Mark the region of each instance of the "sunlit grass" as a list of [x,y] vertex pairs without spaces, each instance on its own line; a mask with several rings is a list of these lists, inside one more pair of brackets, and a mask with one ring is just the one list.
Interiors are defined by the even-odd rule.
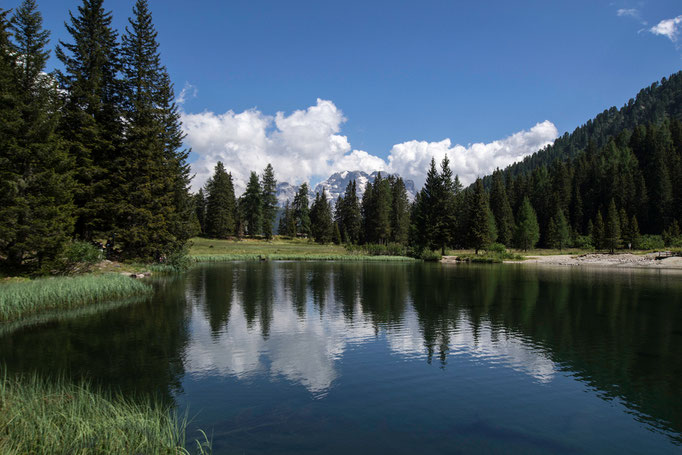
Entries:
[[[185,447],[185,431],[188,419],[179,419],[170,407],[157,405],[150,401],[135,402],[122,396],[95,390],[86,384],[73,385],[63,380],[49,382],[36,376],[10,378],[6,375],[0,378],[0,453],[9,455],[22,454],[189,454]],[[210,443],[204,435],[202,444],[196,441],[192,444],[198,453],[210,453]]]
[[152,292],[151,286],[129,277],[118,274],[111,274],[95,275],[94,274],[72,277],[43,278],[27,281],[11,281],[0,285],[0,322],[6,322],[53,310],[72,309],[103,301],[123,298]]

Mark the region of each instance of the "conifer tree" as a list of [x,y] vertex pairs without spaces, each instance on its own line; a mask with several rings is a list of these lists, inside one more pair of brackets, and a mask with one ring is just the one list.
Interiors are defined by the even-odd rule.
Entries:
[[357,191],[356,180],[349,182],[344,193],[343,202],[339,210],[341,211],[340,216],[341,221],[340,225],[340,229],[345,236],[345,240],[353,244],[357,244],[360,240],[360,235],[362,224],[362,214],[359,200],[357,196]]
[[442,247],[438,237],[438,215],[440,195],[443,193],[442,188],[443,181],[436,167],[435,159],[432,157],[424,186],[415,200],[413,207],[411,218],[411,242],[420,248],[436,249]]
[[607,219],[605,229],[605,247],[610,250],[611,253],[614,253],[615,249],[619,248],[621,241],[620,218],[617,211],[614,199],[611,199],[607,214]]
[[203,189],[199,189],[198,193],[194,197],[194,204],[196,216],[198,222],[200,227],[200,234],[205,235],[206,233],[206,200]]
[[598,211],[595,217],[595,221],[593,227],[593,242],[596,249],[601,249],[605,247],[605,227],[601,211]]
[[482,180],[480,178],[475,181],[473,191],[472,204],[469,209],[470,226],[469,235],[469,240],[477,255],[479,250],[484,248],[494,241],[492,228],[491,223],[491,217],[488,215],[490,210],[488,200],[488,196],[483,186]]
[[382,178],[381,173],[378,173],[373,186],[373,198],[370,216],[372,217],[373,226],[372,232],[368,233],[373,242],[385,244],[391,236],[391,211],[392,203],[391,199],[392,195],[391,189],[391,185],[388,179]]
[[71,38],[71,43],[60,42],[55,51],[65,70],[56,72],[65,99],[59,130],[67,145],[69,154],[75,162],[75,180],[74,199],[76,206],[76,235],[85,239],[112,234],[115,214],[121,212],[112,207],[113,164],[120,154],[123,135],[121,85],[119,74],[121,69],[119,46],[116,32],[111,28],[112,15],[103,8],[103,0],[83,0],[76,17],[70,13],[70,23],[65,26]]
[[122,90],[124,106],[125,136],[121,154],[112,161],[116,171],[111,172],[110,180],[114,183],[109,204],[115,212],[115,227],[125,257],[148,258],[179,250],[190,236],[190,205],[187,188],[189,183],[188,171],[184,162],[185,152],[180,150],[182,139],[178,118],[172,119],[174,114],[172,105],[161,106],[169,103],[168,97],[172,95],[172,89],[161,62],[157,37],[147,0],[137,0],[122,39],[121,58],[123,73]]
[[311,225],[308,194],[309,190],[307,183],[303,183],[299,188],[293,202],[293,209],[296,228],[296,234],[307,236],[311,236]]
[[525,251],[534,248],[538,241],[540,236],[539,227],[535,211],[532,206],[528,197],[524,197],[522,204],[517,215],[516,226],[516,240],[517,246]]
[[50,33],[42,28],[42,18],[34,0],[23,0],[11,20],[14,41],[10,42],[6,13],[0,13],[0,66],[0,113],[0,232],[0,257],[4,257],[8,267],[16,272],[47,267],[61,252],[73,229],[71,162],[62,143],[56,134],[59,105],[57,91],[52,78],[43,73],[49,53],[46,49]]
[[562,210],[559,208],[555,216],[552,217],[549,224],[548,233],[548,243],[550,247],[560,249],[558,250],[563,250],[567,245],[570,240],[570,228]]
[[251,172],[243,198],[243,208],[246,226],[246,230],[249,236],[253,237],[261,234],[262,230],[263,210],[263,191],[258,177],[255,172]]
[[343,241],[341,233],[339,228],[339,224],[336,222],[334,222],[334,233],[332,239],[332,240],[336,245],[340,245]]
[[403,179],[399,177],[393,181],[391,189],[392,195],[391,199],[392,203],[391,212],[391,241],[395,243],[406,244],[408,239],[410,219],[410,206],[405,185]]
[[214,174],[206,184],[206,206],[205,225],[206,235],[211,238],[227,238],[232,235],[236,234],[236,204],[232,179],[231,175],[227,173],[222,162],[219,161],[215,167]]
[[334,234],[334,227],[332,219],[331,210],[324,187],[322,193],[317,193],[316,198],[311,207],[310,214],[312,234],[315,241],[319,243],[328,243],[331,241]]
[[274,222],[277,214],[276,181],[273,168],[269,163],[264,171],[262,179],[262,188],[263,192],[262,197],[263,206],[262,210],[263,216],[263,233],[267,239],[271,239],[274,226]]
[[289,200],[287,200],[284,207],[282,215],[279,220],[278,229],[278,234],[281,236],[287,236],[291,235],[288,228],[289,224],[289,220],[292,216],[291,211],[290,204]]
[[624,240],[627,244],[628,248],[632,249],[636,249],[639,245],[640,235],[639,227],[637,219],[635,215],[633,215],[630,221],[628,226],[627,237],[624,237]]
[[501,171],[498,169],[493,173],[492,180],[492,187],[490,195],[490,206],[495,218],[498,234],[498,241],[506,245],[511,245],[514,231],[514,219],[511,207],[507,195]]
[[436,211],[437,217],[437,236],[443,255],[447,246],[452,246],[456,229],[457,220],[456,213],[456,195],[461,185],[457,177],[453,178],[453,174],[451,170],[449,158],[446,154],[441,162],[441,169],[440,176],[441,182],[439,190],[440,192],[437,199],[437,207]]

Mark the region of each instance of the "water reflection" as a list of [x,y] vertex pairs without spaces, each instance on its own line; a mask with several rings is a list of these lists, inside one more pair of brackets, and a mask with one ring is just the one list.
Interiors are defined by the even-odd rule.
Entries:
[[[418,450],[399,437],[415,428],[435,432],[433,451],[450,438],[463,438],[476,448],[480,442],[471,434],[494,434],[503,445],[523,441],[523,450],[538,442],[528,435],[544,424],[558,427],[545,429],[555,447],[569,447],[569,428],[581,438],[590,432],[575,422],[586,422],[595,430],[589,443],[611,448],[605,434],[618,438],[625,447],[644,439],[628,413],[679,448],[682,425],[682,281],[680,275],[641,271],[606,271],[503,266],[442,266],[437,264],[245,262],[199,267],[184,275],[157,280],[157,293],[148,301],[99,314],[22,329],[0,337],[0,362],[12,371],[33,371],[82,377],[119,390],[156,395],[190,404],[193,409],[206,409],[201,425],[230,431],[245,422],[277,421],[282,433],[266,433],[286,447],[296,433],[312,445],[316,434],[324,435],[337,450],[354,451],[354,447],[333,444],[336,428],[358,425],[357,432],[373,430],[368,438],[381,434],[395,443],[396,452]],[[233,450],[248,450],[253,441],[226,434],[224,441],[236,441]],[[522,438],[509,425],[526,428]],[[402,421],[386,421],[388,415],[399,415]]]

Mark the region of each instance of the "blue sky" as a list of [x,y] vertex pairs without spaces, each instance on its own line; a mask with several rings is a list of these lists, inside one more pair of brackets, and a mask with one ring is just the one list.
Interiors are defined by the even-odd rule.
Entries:
[[[682,41],[673,34],[682,24],[672,22],[654,34],[651,27],[682,15],[680,1],[528,1],[524,2],[386,1],[202,1],[150,0],[164,61],[179,91],[186,86],[183,106],[199,182],[203,180],[216,160],[235,161],[235,174],[239,178],[250,164],[257,168],[270,159],[281,165],[281,180],[320,180],[327,171],[340,169],[340,164],[381,167],[409,175],[418,171],[425,154],[461,153],[466,157],[454,162],[455,171],[470,179],[501,163],[525,154],[533,147],[551,141],[553,133],[546,124],[533,134],[531,128],[547,120],[563,135],[612,105],[621,106],[641,88],[681,69]],[[38,2],[53,40],[67,39],[63,25],[70,9],[74,11],[81,1],[70,0]],[[116,26],[122,29],[134,1],[105,0],[105,7],[113,11]],[[479,149],[480,157],[470,144],[487,145],[503,141],[495,150]],[[291,156],[301,166],[286,166],[283,159]],[[4,8],[16,7],[18,0],[3,1]],[[343,160],[357,150],[367,154],[350,159]],[[308,163],[312,153],[321,157],[318,163]],[[401,157],[394,146],[404,144]],[[245,161],[237,157],[244,154],[254,157]]]

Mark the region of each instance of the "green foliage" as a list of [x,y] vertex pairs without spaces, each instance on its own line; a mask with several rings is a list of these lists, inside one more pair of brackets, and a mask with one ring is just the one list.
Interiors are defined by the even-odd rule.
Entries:
[[54,271],[58,273],[64,274],[83,273],[91,270],[93,266],[100,262],[103,258],[102,250],[89,242],[75,240],[66,245],[64,252],[60,255],[52,266]]
[[317,193],[314,201],[310,210],[310,217],[313,239],[318,243],[330,243],[334,234],[334,227],[332,219],[331,208],[328,201],[324,187],[322,193]]
[[611,254],[616,249],[620,247],[621,240],[620,219],[618,212],[616,208],[614,199],[611,199],[608,210],[607,220],[605,230],[605,247],[610,250]]
[[0,20],[0,163],[0,258],[4,263],[4,268],[18,273],[35,272],[43,268],[62,251],[72,232],[74,211],[72,196],[73,184],[70,172],[72,164],[62,141],[57,134],[60,104],[57,90],[52,78],[44,74],[49,32],[42,30],[42,17],[33,0],[24,0],[11,19],[11,29],[15,40],[10,40],[10,28],[4,12]]
[[665,244],[662,238],[662,236],[658,235],[642,235],[639,242],[638,248],[644,250],[660,250],[665,248]]
[[493,173],[492,180],[492,188],[490,194],[490,207],[494,215],[499,241],[505,244],[511,244],[513,239],[514,229],[515,229],[513,212],[509,202],[503,180],[502,172],[498,169]]
[[559,209],[556,215],[550,219],[548,230],[548,244],[553,248],[562,250],[569,244],[571,235],[568,223],[563,213],[563,210]]
[[235,220],[236,204],[231,174],[227,173],[222,162],[218,161],[215,167],[214,174],[206,184],[206,214],[205,223],[206,235],[213,238],[227,238],[235,233]]
[[516,224],[517,228],[515,237],[517,246],[526,251],[529,249],[534,248],[538,241],[540,236],[539,227],[536,214],[527,196],[523,201],[518,213]]
[[[4,409],[0,416],[0,452],[7,454],[29,453],[38,455],[42,454],[69,453],[108,454],[114,453],[177,454],[189,454],[185,447],[185,433],[188,419],[178,419],[173,409],[147,400],[136,402],[121,395],[115,395],[93,388],[86,383],[72,384],[61,378],[50,382],[33,375],[24,377],[0,377],[0,401]],[[195,442],[200,448],[196,453],[207,453],[211,451],[210,441]]]
[[165,263],[172,271],[176,273],[183,272],[189,269],[193,263],[192,259],[189,255],[187,248],[183,248],[173,252],[167,256]]
[[492,243],[486,248],[486,252],[488,253],[503,254],[507,252],[506,246],[504,244],[498,243]]
[[248,235],[253,237],[261,234],[262,230],[263,214],[263,191],[260,184],[258,176],[255,172],[251,172],[249,180],[247,184],[245,192],[241,199],[242,203],[241,207],[243,211]]
[[675,243],[678,243],[681,237],[680,227],[676,219],[662,232],[662,238],[664,242],[665,246],[676,246]]
[[442,255],[439,251],[435,251],[426,249],[421,252],[419,258],[422,260],[426,262],[437,262],[441,260],[442,259]]
[[271,239],[273,235],[274,222],[277,214],[276,181],[273,168],[269,163],[264,171],[262,179],[262,227],[263,233],[267,239]]
[[496,232],[494,217],[489,207],[488,196],[485,190],[481,179],[478,179],[474,185],[469,212],[469,229],[470,243],[477,253],[495,240]]
[[9,321],[56,309],[70,309],[80,307],[107,299],[117,299],[152,292],[151,287],[137,280],[118,274],[107,274],[105,275],[86,275],[74,277],[43,278],[29,281],[0,284],[0,321]]
[[308,195],[308,187],[307,183],[303,183],[299,188],[293,202],[293,211],[295,227],[294,235],[300,234],[304,236],[311,236],[311,225],[309,204]]
[[363,224],[360,203],[357,196],[357,188],[355,179],[347,184],[343,198],[340,196],[335,207],[335,220],[338,224],[344,242],[356,244],[360,241],[361,233],[361,229]]

